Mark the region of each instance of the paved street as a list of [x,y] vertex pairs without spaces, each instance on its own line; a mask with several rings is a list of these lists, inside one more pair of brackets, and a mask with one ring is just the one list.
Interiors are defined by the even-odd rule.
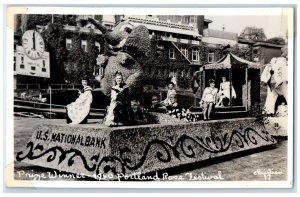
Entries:
[[[221,178],[221,180],[228,181],[265,180],[286,180],[287,176],[287,140],[279,140],[277,145],[269,149],[258,152],[240,155],[238,157],[232,158],[226,157],[226,161],[206,162],[202,164],[189,166],[172,171],[165,175],[166,179],[171,180],[175,180],[178,178],[183,178],[179,180],[204,180],[216,176]],[[15,136],[14,152],[15,154],[23,149],[31,136],[34,127],[42,123],[59,124],[65,124],[65,120],[59,119],[47,119],[23,118],[15,117]],[[28,179],[33,179],[19,174],[20,171],[39,173],[47,171],[54,171],[39,167],[33,167],[20,162],[15,162],[15,178]],[[90,123],[96,123],[100,120],[90,120]],[[268,173],[268,172],[273,174],[270,176],[264,176],[264,173]]]

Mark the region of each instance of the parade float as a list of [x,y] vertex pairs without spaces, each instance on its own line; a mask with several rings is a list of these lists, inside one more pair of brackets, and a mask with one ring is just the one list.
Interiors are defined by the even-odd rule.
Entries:
[[[201,121],[188,123],[182,122],[162,121],[157,124],[150,124],[113,127],[108,127],[102,124],[86,124],[78,125],[56,124],[46,124],[40,125],[34,130],[31,138],[21,151],[15,154],[15,159],[19,162],[24,162],[34,166],[39,166],[76,174],[80,173],[96,179],[104,175],[110,176],[114,179],[121,175],[130,175],[134,173],[146,174],[158,171],[165,171],[176,167],[208,161],[213,159],[275,145],[276,141],[266,129],[261,118],[252,117],[223,120]],[[142,26],[133,27],[128,24],[120,23],[113,32],[106,32],[101,25],[92,21],[106,36],[107,41],[111,44],[111,53],[107,56],[99,57],[99,65],[104,67],[105,74],[100,79],[104,93],[108,95],[112,82],[111,74],[116,69],[124,73],[124,81],[129,84],[131,94],[140,95],[141,72],[139,58],[147,52],[147,40],[149,36],[146,28]],[[251,95],[249,90],[250,84],[247,79],[248,73],[248,64],[244,62],[241,66],[245,73],[245,80],[241,90],[247,89],[245,95]],[[248,96],[244,102],[245,108],[249,110]],[[224,61],[232,57],[238,60],[235,56],[223,57]]]

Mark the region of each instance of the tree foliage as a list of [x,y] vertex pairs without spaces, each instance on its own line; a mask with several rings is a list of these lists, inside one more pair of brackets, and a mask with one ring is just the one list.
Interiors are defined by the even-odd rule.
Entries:
[[251,49],[248,45],[246,46],[241,45],[237,44],[233,46],[225,49],[226,50],[223,50],[221,54],[222,54],[222,57],[226,55],[226,54],[230,52],[239,57],[246,60],[252,61],[251,56]]
[[65,37],[65,32],[62,25],[60,24],[49,24],[47,30],[43,31],[42,35],[44,38],[46,46],[46,50],[49,52],[50,56],[50,81],[54,83],[62,83],[63,81],[64,76],[65,72],[64,73],[63,63],[66,59]]
[[[96,33],[91,32],[87,34],[76,31],[77,32],[70,32],[68,36],[71,36],[72,42],[72,48],[67,54],[67,60],[64,64],[65,75],[64,80],[71,82],[78,83],[83,78],[93,79],[94,78],[93,74],[96,63],[96,59],[100,52],[97,49],[95,45],[95,41],[99,42],[101,46],[104,46],[104,41],[102,35],[94,34]],[[81,46],[81,40],[87,40],[87,49],[88,50],[84,51]],[[104,49],[101,50],[104,51]]]
[[245,28],[241,33],[239,37],[247,40],[258,41],[265,41],[267,38],[264,32],[263,28],[251,27],[245,27]]
[[190,87],[191,83],[191,78],[187,77],[184,77],[181,76],[177,77],[177,85],[181,88],[185,89],[189,89],[191,86]]
[[[50,55],[50,83],[63,83],[67,81],[71,83],[79,83],[83,76],[90,79],[94,78],[93,74],[96,63],[96,59],[99,53],[95,45],[95,41],[99,42],[101,47],[101,53],[105,53],[107,49],[103,36],[95,33],[91,29],[89,33],[81,32],[77,27],[75,31],[69,31],[64,28],[65,25],[69,25],[76,26],[76,15],[44,15],[32,14],[27,16],[26,25],[26,30],[35,29],[37,25],[45,26],[46,28],[41,34],[45,41],[46,51],[48,51]],[[66,38],[72,39],[72,49],[67,51],[66,44]],[[81,48],[81,39],[87,40],[87,51],[83,51]]]
[[54,16],[53,14],[53,19],[55,23],[56,23],[72,26],[76,26],[77,24],[76,20],[77,15],[61,15],[55,14]]

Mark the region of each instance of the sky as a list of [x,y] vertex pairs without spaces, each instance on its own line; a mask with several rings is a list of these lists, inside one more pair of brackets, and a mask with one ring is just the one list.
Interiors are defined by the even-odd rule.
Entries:
[[240,34],[246,26],[253,26],[261,28],[263,28],[266,35],[268,39],[274,37],[280,36],[284,36],[286,35],[287,27],[287,22],[286,17],[276,16],[269,16],[271,15],[265,16],[216,16],[206,15],[205,18],[208,19],[212,20],[213,22],[209,24],[209,28],[212,29],[218,30],[222,30],[223,24],[226,32],[227,31],[232,32]]

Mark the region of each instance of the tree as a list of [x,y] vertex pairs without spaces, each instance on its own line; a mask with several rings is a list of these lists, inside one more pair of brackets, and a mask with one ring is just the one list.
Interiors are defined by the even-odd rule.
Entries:
[[51,74],[50,81],[53,83],[61,83],[63,82],[64,74],[65,74],[63,66],[63,62],[64,62],[66,58],[65,37],[65,32],[63,28],[63,25],[59,24],[51,23],[46,30],[42,32],[42,36],[44,37],[46,48],[50,55],[50,70]]
[[267,40],[266,41],[266,42],[278,45],[285,45],[286,43],[284,39],[280,37],[275,37],[271,38]]
[[90,63],[90,61],[96,60],[96,54],[95,57],[90,57],[90,53],[89,53],[85,51],[81,48],[81,40],[83,39],[88,40],[87,35],[83,34],[82,34],[78,31],[76,32],[72,32],[73,36],[72,37],[72,48],[69,52],[68,50],[67,60],[69,60],[65,62],[65,80],[69,81],[73,83],[79,83],[83,77],[91,78],[92,72],[92,67]]
[[267,38],[264,32],[263,28],[251,27],[245,27],[245,28],[240,35],[239,38],[242,38],[247,40],[258,41],[265,41]]
[[52,15],[50,14],[30,14],[25,17],[27,17],[26,22],[27,23],[26,26],[27,26],[25,30],[36,29],[36,25],[46,26],[47,25],[51,23]]
[[186,77],[179,76],[178,78],[177,76],[177,84],[180,88],[189,89],[191,86],[190,87],[191,83],[191,79]]

